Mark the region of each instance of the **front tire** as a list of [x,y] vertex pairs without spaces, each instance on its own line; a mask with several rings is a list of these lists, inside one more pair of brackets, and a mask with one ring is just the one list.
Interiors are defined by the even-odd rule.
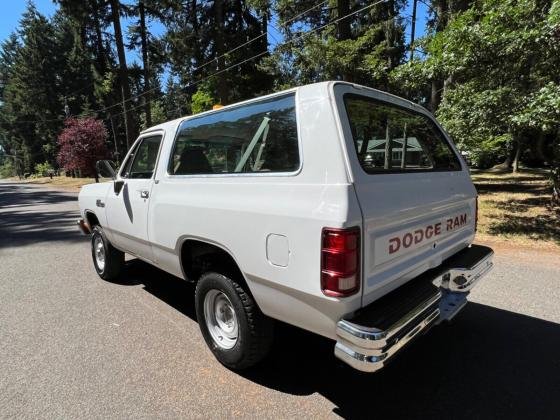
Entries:
[[273,321],[261,312],[248,290],[233,280],[221,274],[211,272],[203,275],[198,282],[195,294],[196,311],[199,325],[203,336],[208,346],[219,361],[228,368],[235,370],[241,370],[255,365],[267,355],[271,347],[273,336]]
[[97,273],[103,280],[112,280],[118,277],[123,269],[125,260],[123,252],[113,247],[106,237],[101,226],[98,225],[93,228],[91,242],[93,263]]

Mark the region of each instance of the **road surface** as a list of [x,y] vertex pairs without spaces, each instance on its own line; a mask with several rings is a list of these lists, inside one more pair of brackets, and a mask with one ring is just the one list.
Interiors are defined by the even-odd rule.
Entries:
[[380,373],[371,375],[355,372],[334,358],[332,342],[292,327],[279,324],[274,352],[261,366],[240,374],[229,371],[214,360],[199,332],[194,312],[193,287],[137,260],[129,260],[124,278],[118,283],[103,282],[95,273],[91,261],[88,238],[80,234],[74,224],[77,214],[76,193],[63,193],[28,184],[0,183],[0,418],[228,418],[235,417],[298,418],[318,417],[419,418],[558,418],[560,410],[560,255],[551,253],[498,248],[495,270],[479,284],[472,294],[472,301],[453,323],[431,330]]

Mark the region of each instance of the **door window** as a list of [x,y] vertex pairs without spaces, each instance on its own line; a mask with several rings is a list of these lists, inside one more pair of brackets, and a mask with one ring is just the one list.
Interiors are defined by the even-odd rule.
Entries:
[[162,137],[161,135],[145,137],[129,157],[121,176],[125,178],[138,179],[148,179],[152,177],[154,170],[156,166],[159,149],[161,143]]

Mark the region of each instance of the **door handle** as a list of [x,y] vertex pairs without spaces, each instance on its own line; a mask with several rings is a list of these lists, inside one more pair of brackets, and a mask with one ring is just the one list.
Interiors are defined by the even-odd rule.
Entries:
[[140,193],[141,198],[147,199],[148,197],[149,199],[149,191],[145,190],[141,190]]

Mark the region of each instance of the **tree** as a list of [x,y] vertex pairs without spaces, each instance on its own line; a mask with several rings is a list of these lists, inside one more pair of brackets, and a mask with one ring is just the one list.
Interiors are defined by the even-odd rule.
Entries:
[[[436,13],[429,36],[419,42],[427,56],[401,66],[394,71],[391,77],[408,91],[414,99],[428,106],[434,111],[462,149],[470,151],[474,157],[491,156],[502,159],[506,168],[512,163],[516,172],[524,151],[529,148],[542,148],[543,142],[551,138],[551,130],[539,127],[537,122],[544,119],[535,114],[544,107],[531,105],[534,98],[542,98],[542,89],[550,83],[558,85],[559,46],[548,16],[553,10],[551,1],[529,0],[513,1],[484,0],[468,8],[470,1],[454,1],[432,0]],[[547,93],[555,92],[548,88]]]
[[157,91],[156,87],[159,86],[158,75],[165,60],[163,52],[164,48],[160,39],[152,35],[149,30],[148,24],[151,19],[155,19],[165,22],[164,12],[169,3],[164,0],[137,0],[136,4],[131,8],[131,13],[139,18],[138,20],[128,28],[128,37],[129,41],[128,48],[139,48],[141,53],[142,61],[142,100],[145,114],[141,117],[144,125],[146,123],[148,127],[152,125],[152,111],[151,100],[157,95],[152,95],[152,91]]
[[224,105],[239,100],[270,92],[272,85],[272,76],[259,67],[263,57],[251,58],[258,54],[266,55],[268,46],[266,26],[268,22],[268,3],[261,0],[251,1],[247,0],[202,2],[191,0],[183,7],[176,2],[164,12],[167,29],[165,36],[165,40],[172,73],[177,76],[176,81],[188,100],[196,92],[201,81],[207,82],[212,91],[212,96]]
[[9,128],[8,132],[4,133],[14,147],[12,151],[23,157],[26,172],[32,172],[35,163],[54,159],[56,135],[62,122],[59,118],[64,110],[58,94],[61,81],[58,76],[61,63],[61,56],[54,26],[42,15],[37,11],[33,3],[29,3],[27,9],[22,17],[18,31],[19,47],[13,51],[13,59],[2,94],[1,117]]
[[[334,0],[324,4],[309,0],[294,2],[286,0],[278,0],[274,6],[282,31],[289,42],[277,48],[273,57],[268,61],[267,66],[276,76],[292,85],[335,79],[355,82],[387,90],[393,90],[388,77],[389,71],[401,63],[405,53],[403,20],[399,15],[405,4],[405,0],[391,0],[371,6],[371,2],[359,0]],[[289,72],[279,76],[276,69]]]
[[102,121],[92,118],[70,118],[64,121],[65,127],[60,134],[58,138],[59,149],[58,158],[58,163],[66,170],[80,170],[83,174],[95,177],[96,182],[99,182],[98,175],[95,166],[96,161],[102,159],[106,158],[110,155],[106,145],[108,133]]
[[122,32],[120,19],[121,7],[119,0],[110,0],[111,12],[114,33],[114,37],[117,51],[119,67],[118,72],[119,80],[122,96],[122,105],[124,114],[127,148],[130,148],[137,135],[137,131],[135,122],[131,115],[130,110],[131,89],[130,89],[128,69],[127,64]]

